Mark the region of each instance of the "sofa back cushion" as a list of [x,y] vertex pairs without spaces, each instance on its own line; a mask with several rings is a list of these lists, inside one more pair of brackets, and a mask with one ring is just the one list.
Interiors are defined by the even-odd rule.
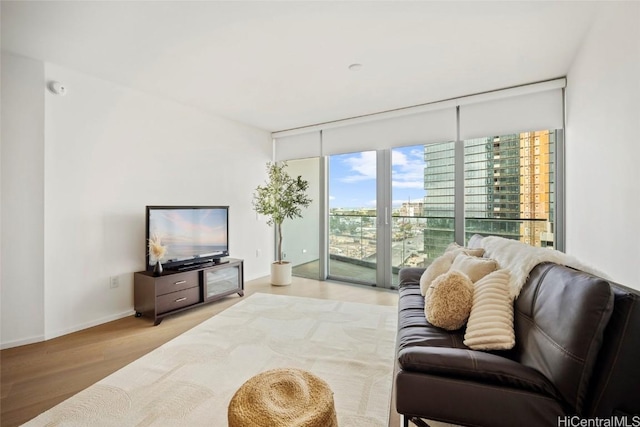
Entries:
[[614,283],[610,283],[614,294],[614,306],[612,314],[604,333],[603,345],[596,362],[587,400],[587,410],[584,416],[591,417],[608,418],[615,414],[640,414],[640,291]]
[[603,332],[610,318],[613,307],[613,294],[609,281],[560,265],[547,263],[538,265],[532,270],[528,280],[516,301],[514,309],[516,338],[515,359],[541,372],[553,383],[571,411],[582,414],[594,365],[603,341]]

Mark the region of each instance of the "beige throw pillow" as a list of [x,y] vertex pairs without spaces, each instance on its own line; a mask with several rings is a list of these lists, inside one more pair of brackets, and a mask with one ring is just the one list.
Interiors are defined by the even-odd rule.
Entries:
[[427,290],[435,278],[447,272],[452,264],[456,254],[452,252],[445,252],[444,254],[434,260],[426,269],[423,273],[420,279],[420,285],[421,295],[425,296]]
[[429,287],[426,293],[424,310],[427,321],[433,325],[448,330],[456,330],[464,326],[469,316],[472,307],[474,286],[471,281],[465,274],[455,271],[451,271],[437,277]]
[[476,282],[474,286],[473,302],[464,337],[464,344],[473,350],[505,350],[513,348],[515,343],[513,302],[509,295],[509,270],[502,269],[491,273]]
[[453,242],[446,248],[445,252],[450,252],[463,253],[471,256],[480,257],[484,256],[485,250],[482,248],[473,248],[465,247],[461,246],[455,242]]
[[460,271],[467,275],[474,283],[483,277],[494,271],[498,268],[497,262],[495,260],[470,256],[465,254],[458,254],[455,258],[450,268],[452,270]]

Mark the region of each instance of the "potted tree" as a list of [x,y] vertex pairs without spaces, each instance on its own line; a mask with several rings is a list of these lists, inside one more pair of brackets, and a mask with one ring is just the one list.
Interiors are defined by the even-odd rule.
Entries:
[[267,163],[268,178],[264,185],[259,185],[253,195],[253,207],[257,213],[268,217],[267,225],[275,225],[278,232],[277,237],[277,245],[276,260],[271,267],[271,284],[276,285],[290,285],[292,264],[283,260],[282,244],[283,240],[282,233],[282,224],[286,218],[292,219],[302,217],[302,208],[308,207],[312,200],[307,196],[308,182],[300,176],[293,178],[286,172],[287,162],[278,163]]

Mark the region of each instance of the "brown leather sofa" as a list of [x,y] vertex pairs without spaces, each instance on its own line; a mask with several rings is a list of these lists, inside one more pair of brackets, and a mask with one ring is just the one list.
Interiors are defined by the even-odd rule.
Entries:
[[396,409],[403,417],[405,427],[410,419],[422,426],[422,418],[466,426],[485,426],[489,427],[581,425],[575,423],[587,418],[627,417],[627,425],[640,425],[640,292],[570,268],[551,263],[543,263],[534,268],[514,305],[515,348],[508,351],[474,351],[463,345],[464,329],[448,331],[430,325],[425,319],[423,298],[420,293],[419,280],[424,268],[405,268],[400,271],[397,353],[398,371],[395,379]]

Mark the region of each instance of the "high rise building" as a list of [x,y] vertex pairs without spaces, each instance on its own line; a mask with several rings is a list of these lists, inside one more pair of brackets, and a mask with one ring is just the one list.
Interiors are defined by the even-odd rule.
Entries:
[[520,133],[521,159],[520,163],[521,177],[521,215],[524,220],[521,224],[520,240],[533,246],[546,247],[554,247],[553,223],[555,203],[555,167],[554,163],[556,140],[555,132],[544,131]]
[[[464,140],[465,235],[467,240],[473,234],[489,234],[522,241],[535,246],[553,246],[554,165],[555,131],[536,131]],[[432,259],[440,255],[454,239],[454,142],[425,145],[425,168],[424,183],[426,192],[424,206],[427,223],[424,232],[424,248],[426,257]]]
[[454,142],[446,142],[442,143],[424,145],[425,161],[424,186],[426,193],[424,199],[424,215],[426,219],[426,225],[423,232],[424,236],[424,251],[426,260],[433,259],[443,253],[445,248],[454,240],[454,183],[455,179],[454,168]]
[[421,216],[424,210],[424,204],[422,200],[418,202],[403,202],[399,208],[398,211],[399,216],[404,217],[410,217]]

